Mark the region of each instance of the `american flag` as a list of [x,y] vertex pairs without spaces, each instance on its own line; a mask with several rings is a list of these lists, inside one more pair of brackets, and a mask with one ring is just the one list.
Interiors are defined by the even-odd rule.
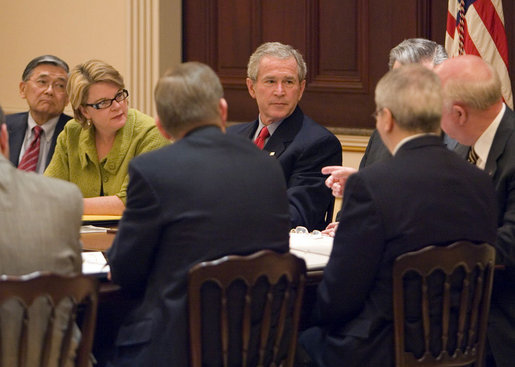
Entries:
[[504,25],[504,18],[502,6],[502,0],[449,0],[448,6],[447,25],[445,47],[450,57],[465,54],[477,55],[490,64],[497,70],[501,80],[503,97],[508,107],[513,108],[513,101],[511,85],[508,70],[508,55],[507,40]]

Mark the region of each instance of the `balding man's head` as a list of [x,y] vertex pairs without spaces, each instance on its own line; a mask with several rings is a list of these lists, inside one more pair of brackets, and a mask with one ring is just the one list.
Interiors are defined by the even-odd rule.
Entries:
[[447,103],[457,102],[478,110],[485,110],[498,103],[502,100],[501,85],[499,77],[495,70],[478,56],[470,55],[463,55],[445,61],[434,69],[441,79],[444,90],[444,98]]
[[435,71],[442,81],[444,102],[442,116],[441,127],[450,137],[465,145],[473,145],[499,112],[502,106],[502,97],[500,80],[496,71],[479,57],[471,55],[463,55],[445,61],[436,67]]

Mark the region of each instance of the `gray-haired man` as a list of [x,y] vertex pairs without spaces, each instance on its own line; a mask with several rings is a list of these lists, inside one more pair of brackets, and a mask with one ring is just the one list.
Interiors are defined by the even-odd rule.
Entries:
[[28,63],[22,75],[22,80],[19,85],[19,92],[21,97],[26,100],[30,111],[5,116],[9,134],[10,153],[9,160],[18,167],[24,156],[36,142],[39,146],[37,164],[28,171],[34,169],[38,173],[43,173],[53,155],[57,137],[71,117],[62,113],[68,102],[66,90],[69,68],[66,62],[53,55],[44,55],[35,58]]

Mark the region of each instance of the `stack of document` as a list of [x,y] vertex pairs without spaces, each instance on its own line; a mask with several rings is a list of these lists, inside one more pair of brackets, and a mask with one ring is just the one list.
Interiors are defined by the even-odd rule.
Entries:
[[121,216],[117,215],[83,215],[82,220],[84,225],[95,225],[99,226],[106,225],[110,225],[117,224],[121,218]]
[[305,260],[308,270],[312,270],[324,268],[328,261],[332,249],[333,241],[332,237],[320,234],[321,233],[315,235],[310,233],[290,233],[290,252]]
[[83,274],[87,274],[106,275],[110,270],[109,265],[108,265],[105,257],[102,252],[98,251],[94,251],[90,252],[86,251],[82,253],[82,268]]

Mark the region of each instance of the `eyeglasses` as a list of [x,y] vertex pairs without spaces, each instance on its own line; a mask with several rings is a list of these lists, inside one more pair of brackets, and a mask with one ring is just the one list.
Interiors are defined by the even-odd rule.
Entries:
[[52,86],[52,90],[56,92],[61,94],[66,93],[66,81],[62,80],[52,80],[44,78],[39,78],[35,79],[28,79],[32,82],[39,88],[44,90],[48,89],[49,86]]
[[93,107],[95,110],[104,109],[110,107],[114,101],[121,102],[128,98],[129,94],[127,90],[123,89],[115,95],[115,97],[111,99],[104,99],[96,103],[92,104],[85,104],[85,106]]

